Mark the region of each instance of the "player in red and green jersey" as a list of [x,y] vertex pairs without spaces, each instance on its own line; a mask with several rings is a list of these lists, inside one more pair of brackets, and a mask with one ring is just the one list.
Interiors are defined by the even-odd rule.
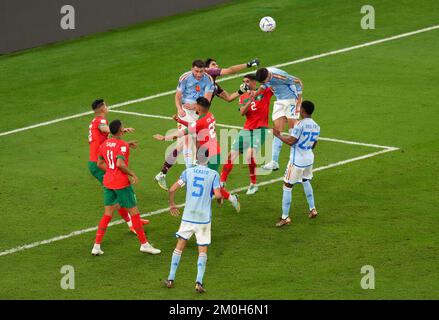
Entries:
[[247,191],[248,195],[256,193],[258,189],[256,182],[256,173],[255,175],[256,165],[254,155],[264,143],[268,127],[268,123],[270,100],[273,95],[272,89],[268,88],[262,91],[256,91],[257,83],[255,75],[251,74],[244,75],[243,82],[251,89],[242,95],[239,102],[241,115],[246,117],[246,119],[243,130],[240,131],[238,136],[233,143],[228,158],[227,162],[223,167],[221,174],[220,181],[224,184],[227,180],[229,174],[233,167],[233,163],[238,157],[246,151],[245,158],[249,168],[250,180],[250,185]]
[[[98,167],[105,172],[103,180],[104,190],[104,205],[105,211],[97,230],[95,243],[92,252],[93,256],[104,254],[100,246],[107,227],[113,216],[113,212],[120,206],[127,209],[131,217],[132,224],[136,234],[141,244],[140,251],[153,254],[159,254],[161,251],[153,247],[148,241],[145,234],[137,205],[136,197],[129,178],[130,176],[134,185],[138,179],[134,172],[128,168],[130,150],[130,143],[126,142],[121,138],[125,130],[120,120],[114,120],[109,124],[110,133],[114,136],[106,141],[99,147]],[[134,141],[131,146],[136,147],[136,143]]]
[[[102,185],[105,172],[99,168],[97,165],[99,149],[102,143],[108,138],[110,131],[108,124],[108,120],[106,118],[108,114],[108,107],[103,99],[97,99],[92,104],[92,110],[94,111],[95,115],[89,126],[89,132],[88,139],[90,152],[88,166],[90,172]],[[118,211],[120,215],[126,222],[131,231],[135,233],[129,214],[126,208],[118,207]],[[134,128],[124,128],[125,132],[133,132]],[[148,224],[149,220],[142,219],[142,224]]]
[[[217,136],[215,129],[216,121],[214,115],[209,112],[210,104],[209,100],[203,97],[199,97],[196,101],[196,108],[199,118],[195,122],[189,123],[179,118],[178,115],[174,115],[173,119],[187,127],[185,130],[179,130],[172,134],[165,136],[158,134],[153,136],[156,140],[163,141],[171,141],[185,135],[192,134],[196,134],[196,140],[197,150],[202,150],[203,152],[207,149],[209,154],[208,167],[213,170],[219,172],[220,156],[220,152],[221,152],[219,144],[216,138]],[[229,200],[238,213],[240,210],[240,205],[238,197],[236,194],[230,194],[225,188],[221,188],[221,192],[224,199]]]

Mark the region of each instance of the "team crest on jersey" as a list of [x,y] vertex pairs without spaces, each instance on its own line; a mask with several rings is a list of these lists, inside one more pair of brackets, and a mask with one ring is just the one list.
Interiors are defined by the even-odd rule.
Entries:
[[121,148],[121,152],[124,153],[126,153],[127,149],[126,146],[122,146]]
[[195,89],[198,93],[199,92],[201,91],[201,87],[198,85],[196,85]]

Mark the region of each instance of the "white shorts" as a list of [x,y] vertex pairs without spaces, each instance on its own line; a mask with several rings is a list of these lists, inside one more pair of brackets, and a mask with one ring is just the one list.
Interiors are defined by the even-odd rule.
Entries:
[[[195,110],[188,110],[184,108],[183,109],[186,113],[187,114],[183,117],[178,116],[180,117],[179,118],[190,123],[197,121],[199,117]],[[187,127],[181,124],[179,122],[177,126],[178,130],[185,130],[186,128]]]
[[196,242],[197,246],[206,246],[210,245],[211,241],[211,223],[203,224],[193,223],[182,221],[180,225],[179,229],[176,234],[176,236],[181,238],[185,240],[189,240],[193,234],[195,234]]
[[285,117],[288,119],[299,119],[300,115],[300,108],[296,108],[297,99],[286,99],[284,100],[278,100],[274,102],[273,110],[272,115],[272,119],[273,121],[279,119],[277,118]]
[[302,168],[294,165],[290,162],[288,162],[286,170],[284,176],[284,182],[290,184],[302,183],[303,179],[310,180],[312,179],[313,175],[312,170],[313,166],[311,165],[307,167]]

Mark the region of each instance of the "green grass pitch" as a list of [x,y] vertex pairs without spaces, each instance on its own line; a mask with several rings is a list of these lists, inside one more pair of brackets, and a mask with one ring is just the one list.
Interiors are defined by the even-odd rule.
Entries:
[[[380,299],[439,298],[438,186],[437,177],[439,146],[437,137],[439,68],[439,29],[408,37],[285,67],[286,71],[301,78],[304,84],[304,98],[316,102],[315,120],[320,124],[323,137],[398,147],[396,151],[316,172],[313,182],[319,218],[309,221],[302,187],[293,190],[292,225],[281,229],[273,227],[281,211],[282,184],[278,182],[264,185],[254,197],[241,193],[242,211],[237,215],[229,205],[213,209],[213,235],[205,277],[207,295],[197,296],[193,289],[196,272],[196,246],[192,240],[184,253],[177,275],[176,289],[162,289],[161,281],[167,276],[179,220],[166,212],[150,216],[151,225],[146,228],[151,242],[163,251],[159,256],[142,255],[138,250],[138,242],[123,223],[109,228],[103,243],[104,256],[95,258],[89,254],[95,237],[93,231],[9,254],[1,254],[13,248],[96,226],[103,212],[101,188],[87,170],[88,150],[87,138],[90,115],[0,137],[0,200],[2,212],[0,230],[0,299]],[[438,23],[436,0],[367,1],[376,9],[376,30],[363,30],[360,26],[362,1],[285,0],[269,1],[238,1],[201,11],[0,57],[0,133],[6,131],[87,111],[92,100],[99,96],[114,104],[174,89],[179,75],[188,70],[194,58],[216,57],[221,66],[236,64],[257,56],[266,67],[432,26]],[[167,207],[167,195],[154,184],[153,177],[160,167],[167,144],[154,141],[152,135],[175,127],[172,121],[110,112],[109,119],[119,118],[138,130],[129,137],[139,140],[140,147],[132,152],[131,164],[141,180],[135,187],[140,209],[144,214]],[[316,151],[316,168],[379,151],[370,147],[322,141]],[[168,116],[175,112],[172,94],[123,107],[117,110]],[[212,110],[219,123],[240,126],[244,121],[236,111],[236,103],[228,104],[216,98]],[[375,290],[363,290],[360,285],[362,265],[372,265],[377,273]],[[234,168],[228,186],[233,189],[248,185],[247,167],[241,165]],[[63,290],[60,286],[62,265],[72,265],[75,269],[75,290]],[[278,25],[276,31],[267,35],[258,29],[258,20],[265,15],[274,16]],[[281,155],[281,171],[259,178],[260,182],[281,177],[290,152],[284,146]],[[238,87],[240,78],[221,83],[230,92]],[[184,166],[178,165],[169,174],[168,183],[177,178]],[[179,192],[179,203],[183,202],[184,192]]]

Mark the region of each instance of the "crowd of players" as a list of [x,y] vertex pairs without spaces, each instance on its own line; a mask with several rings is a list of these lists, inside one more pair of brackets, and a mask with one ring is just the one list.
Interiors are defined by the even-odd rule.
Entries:
[[[317,216],[311,183],[314,158],[313,151],[320,133],[320,128],[311,117],[315,105],[310,101],[302,101],[303,84],[299,79],[277,68],[260,68],[254,73],[243,75],[242,83],[236,92],[230,93],[223,89],[216,81],[218,77],[237,73],[245,68],[259,67],[259,59],[254,59],[246,63],[224,68],[219,67],[216,60],[210,58],[205,61],[199,60],[193,61],[191,70],[183,74],[179,79],[175,96],[176,114],[172,117],[177,123],[177,130],[169,135],[154,134],[154,139],[161,141],[176,141],[175,146],[167,155],[160,171],[155,177],[157,184],[169,193],[169,202],[171,214],[177,217],[180,213],[174,201],[176,190],[186,187],[186,201],[181,223],[176,235],[177,243],[172,255],[170,271],[165,284],[169,289],[174,286],[175,275],[187,241],[194,235],[199,249],[197,265],[196,292],[205,292],[203,280],[207,259],[207,249],[211,242],[212,198],[216,198],[219,204],[226,199],[238,213],[241,208],[238,195],[227,192],[226,183],[236,159],[242,153],[249,169],[250,184],[247,190],[247,195],[255,194],[258,190],[256,178],[256,163],[255,156],[265,141],[269,128],[269,109],[272,96],[276,97],[273,107],[272,116],[273,124],[272,161],[262,166],[262,170],[275,171],[279,169],[279,156],[283,142],[291,147],[290,157],[284,176],[282,204],[282,214],[275,226],[280,227],[291,224],[290,211],[293,186],[302,183],[309,206],[309,219]],[[99,223],[92,255],[102,255],[101,242],[115,211],[124,219],[132,232],[136,234],[141,244],[140,251],[158,255],[161,251],[150,244],[143,227],[150,222],[140,217],[133,185],[139,179],[129,167],[130,148],[137,148],[137,141],[123,141],[122,136],[126,133],[133,132],[134,128],[125,128],[121,120],[107,121],[108,107],[103,99],[97,99],[92,104],[95,115],[89,127],[90,158],[88,164],[91,173],[104,187],[104,214]],[[216,121],[211,109],[212,103],[215,96],[229,102],[239,98],[239,113],[246,118],[244,126],[234,141],[220,173],[221,155],[229,150],[221,150],[215,129]],[[166,175],[182,152],[184,157],[186,168],[175,183],[168,189]],[[289,135],[281,134],[288,123]]]

